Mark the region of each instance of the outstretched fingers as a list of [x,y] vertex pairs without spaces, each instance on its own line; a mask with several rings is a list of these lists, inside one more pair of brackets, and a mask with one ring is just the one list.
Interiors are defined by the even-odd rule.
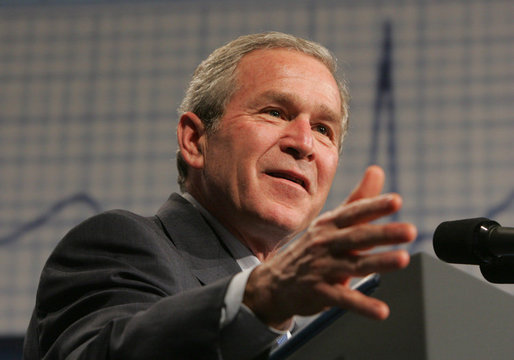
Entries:
[[[346,277],[343,277],[340,282],[326,282],[320,285],[320,290],[324,293],[328,303],[332,306],[337,306],[373,319],[383,320],[389,316],[389,308],[387,304],[375,298],[366,295],[356,290],[349,288],[345,282]],[[348,266],[340,265],[345,268],[339,269],[347,274],[352,273],[352,276],[364,276],[373,272],[379,272],[381,273],[406,267],[409,262],[409,256],[407,252],[402,250],[398,250],[377,254],[361,255],[354,257],[355,263],[350,266],[350,271]]]
[[352,277],[360,277],[368,275],[371,273],[383,273],[404,268],[409,264],[410,257],[407,251],[403,250],[393,250],[379,253],[349,253],[343,258],[332,257],[320,260],[318,264],[321,275],[326,283],[331,284],[336,284],[340,283],[346,279]]
[[394,213],[398,211],[402,205],[402,198],[397,194],[389,194],[379,195],[372,198],[367,198],[356,200],[349,204],[342,204],[333,210],[326,213],[320,217],[320,221],[328,222],[332,222],[336,227],[341,228],[364,223],[369,222]]
[[359,251],[366,250],[378,246],[383,246],[401,244],[412,242],[415,238],[417,234],[416,227],[408,223],[390,223],[386,224],[364,224],[337,230],[330,233],[325,240],[333,256],[337,257],[341,256],[345,256],[351,251]]
[[386,303],[373,297],[370,297],[356,290],[351,289],[343,285],[336,284],[332,286],[326,285],[325,292],[331,300],[333,306],[337,306],[344,309],[355,312],[372,319],[384,320],[389,316],[390,310]]

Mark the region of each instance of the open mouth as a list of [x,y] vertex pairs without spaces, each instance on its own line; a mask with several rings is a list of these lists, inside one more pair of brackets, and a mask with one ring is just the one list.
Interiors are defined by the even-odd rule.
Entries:
[[307,184],[304,178],[298,175],[286,172],[267,172],[266,174],[273,177],[277,178],[281,178],[295,183],[298,184],[307,190]]

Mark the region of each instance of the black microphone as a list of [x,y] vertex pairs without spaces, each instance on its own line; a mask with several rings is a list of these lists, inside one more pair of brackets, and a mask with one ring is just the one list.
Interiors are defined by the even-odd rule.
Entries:
[[514,228],[503,227],[495,221],[483,217],[477,218],[442,222],[435,230],[433,241],[433,246],[436,254],[441,260],[452,263],[480,265],[481,272],[488,281],[499,283],[514,283]]

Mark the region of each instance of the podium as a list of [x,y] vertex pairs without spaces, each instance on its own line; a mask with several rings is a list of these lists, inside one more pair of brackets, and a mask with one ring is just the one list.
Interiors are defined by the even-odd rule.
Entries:
[[[390,317],[384,321],[374,321],[349,312],[327,322],[327,326],[315,321],[299,332],[304,340],[300,343],[292,338],[288,348],[279,349],[270,357],[274,360],[282,359],[293,360],[368,360],[372,359],[417,360],[435,360],[514,359],[514,296],[500,290],[431,256],[421,253],[412,256],[410,265],[406,269],[382,275],[379,286],[372,295],[387,302],[391,309]],[[316,335],[309,337],[309,332]]]

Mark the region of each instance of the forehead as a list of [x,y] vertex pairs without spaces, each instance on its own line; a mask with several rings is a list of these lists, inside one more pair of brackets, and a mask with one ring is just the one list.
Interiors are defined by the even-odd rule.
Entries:
[[253,51],[243,56],[236,69],[236,87],[233,99],[237,97],[239,101],[251,101],[255,103],[259,99],[263,101],[267,99],[285,99],[290,103],[292,98],[297,103],[310,104],[319,109],[325,109],[327,114],[339,120],[342,126],[344,112],[343,105],[344,100],[338,84],[328,67],[318,59],[313,56],[295,50],[278,48],[280,49],[262,49]]
[[308,72],[323,72],[327,74],[335,81],[329,68],[319,59],[313,56],[293,49],[279,48],[273,48],[271,49],[260,49],[252,51],[244,55],[239,62],[236,68],[236,73],[239,77],[249,75],[261,73],[269,73],[270,71],[281,72],[289,72],[294,73],[299,71]]
[[340,106],[340,113],[344,115],[343,105],[346,100],[343,96],[342,92],[330,69],[320,60],[311,55],[292,49],[276,48],[271,49],[263,49],[255,50],[243,56],[236,68],[235,74],[236,80],[236,91],[243,87],[247,87],[259,85],[262,86],[267,82],[267,86],[279,86],[281,81],[286,80],[298,79],[302,77],[313,82],[313,85],[324,86],[327,94],[336,96]]

